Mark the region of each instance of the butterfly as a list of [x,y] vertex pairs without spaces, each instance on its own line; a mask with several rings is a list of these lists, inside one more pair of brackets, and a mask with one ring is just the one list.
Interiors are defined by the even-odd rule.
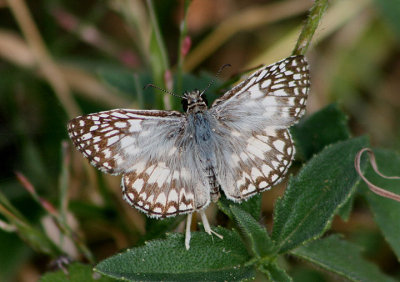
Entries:
[[76,117],[68,123],[68,133],[75,146],[90,162],[93,166],[106,173],[123,176],[121,182],[123,197],[129,204],[151,217],[160,218],[189,213],[185,244],[189,249],[191,213],[199,211],[207,233],[213,233],[203,212],[210,202],[219,199],[221,189],[226,197],[235,202],[240,202],[268,189],[282,181],[294,157],[295,148],[288,128],[296,123],[305,112],[307,98],[310,85],[308,63],[303,55],[289,57],[271,65],[262,67],[218,99],[209,108],[204,91],[196,90],[184,93],[182,97],[183,113],[176,111],[117,109]]

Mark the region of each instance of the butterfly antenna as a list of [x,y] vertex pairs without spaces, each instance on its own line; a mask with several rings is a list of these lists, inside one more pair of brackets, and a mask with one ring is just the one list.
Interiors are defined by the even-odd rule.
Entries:
[[184,96],[180,96],[173,93],[169,91],[159,87],[153,84],[147,84],[144,88],[144,90],[148,88],[148,87],[152,87],[159,90],[163,92],[182,99],[186,98]]
[[223,64],[225,65],[221,66],[214,78],[208,85],[201,93],[202,94],[206,92],[210,87],[212,85],[215,83],[216,78],[218,78],[221,73],[222,72],[224,68],[229,67],[231,67],[231,64]]

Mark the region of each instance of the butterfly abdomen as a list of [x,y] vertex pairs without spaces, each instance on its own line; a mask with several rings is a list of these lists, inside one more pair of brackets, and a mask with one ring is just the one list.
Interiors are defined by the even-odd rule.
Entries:
[[220,198],[219,184],[217,181],[217,180],[214,168],[210,161],[209,160],[208,165],[205,170],[206,176],[207,174],[207,179],[211,189],[210,190],[211,199],[214,203],[215,202]]

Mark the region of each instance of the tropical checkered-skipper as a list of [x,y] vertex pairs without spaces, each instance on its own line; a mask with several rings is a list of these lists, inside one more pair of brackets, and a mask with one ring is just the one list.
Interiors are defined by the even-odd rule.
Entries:
[[[185,93],[181,100],[186,113],[171,111],[118,109],[77,117],[69,122],[68,131],[73,143],[96,168],[111,174],[122,174],[122,183],[123,197],[128,203],[152,217],[165,217],[201,211],[213,200],[218,200],[220,188],[228,199],[239,202],[267,189],[281,181],[290,166],[295,150],[288,128],[296,122],[304,113],[310,82],[307,62],[303,56],[292,56],[269,66],[263,67],[214,102],[208,110],[204,92],[196,91]],[[208,223],[205,223],[206,232],[211,233]],[[189,241],[188,236],[185,244],[188,249]],[[203,212],[202,219],[206,220]]]

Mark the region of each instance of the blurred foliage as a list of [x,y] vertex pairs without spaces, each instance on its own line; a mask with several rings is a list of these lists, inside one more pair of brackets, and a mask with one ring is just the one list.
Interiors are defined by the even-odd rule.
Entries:
[[[11,205],[1,201],[10,210],[17,210],[26,225],[39,238],[51,238],[54,245],[75,260],[89,262],[92,256],[98,262],[126,248],[143,244],[145,239],[166,238],[165,233],[179,229],[181,218],[173,219],[169,224],[153,222],[122,201],[118,178],[97,173],[72,149],[60,149],[63,140],[67,140],[66,122],[75,115],[119,107],[180,109],[180,100],[152,88],[142,89],[147,83],[155,83],[161,87],[177,91],[205,88],[223,64],[229,63],[233,66],[222,73],[222,80],[237,78],[245,70],[261,64],[268,64],[290,55],[313,0],[255,1],[204,0],[190,1],[93,1],[38,0],[34,1],[7,0],[0,2],[0,145],[2,160],[0,167],[0,191]],[[337,121],[339,134],[328,135],[317,114],[302,122],[296,128],[295,137],[303,141],[299,157],[304,160],[321,151],[325,145],[350,138],[349,132],[356,136],[368,134],[372,146],[393,148],[398,151],[400,144],[400,29],[398,0],[333,0],[327,9],[306,54],[311,67],[312,86],[308,106],[308,116],[335,101],[336,105],[325,109],[329,129]],[[367,250],[367,255],[387,274],[400,278],[398,258],[399,246],[396,242],[398,226],[391,226],[394,219],[384,217],[390,206],[359,188],[366,196],[367,202],[355,194],[354,206],[348,205],[349,222],[334,217],[331,232],[341,232],[353,242],[346,247],[358,250],[357,244]],[[0,281],[36,281],[47,269],[51,259],[27,245],[15,231],[16,225],[1,213],[0,219]],[[303,261],[288,259],[282,264],[295,281],[330,280],[329,276],[317,272]],[[270,227],[272,219],[271,207],[282,193],[282,185],[263,194],[261,223]],[[391,151],[378,150],[378,159],[383,158],[382,166],[388,172],[399,175],[399,157]],[[320,244],[329,249],[332,240],[347,245],[337,237],[328,237],[322,241],[299,250],[298,257],[316,257],[312,250]],[[34,198],[17,179],[15,171],[23,174],[40,197]],[[230,86],[216,82],[207,94],[212,101]],[[90,275],[90,268],[74,264],[71,273],[83,271],[84,278]],[[191,49],[185,55],[179,50],[186,35],[190,40]],[[218,212],[216,222],[227,227],[229,217]],[[259,202],[250,202],[245,210],[256,217],[253,207],[260,207]],[[281,269],[268,269],[270,275],[288,275]],[[232,217],[228,203],[222,201],[222,210]],[[181,28],[185,5],[189,4],[184,28]],[[304,129],[321,135],[304,136]],[[350,128],[344,127],[345,119],[344,111],[348,117]],[[388,241],[389,245],[376,243],[376,238]],[[168,235],[167,240],[180,239],[179,235]],[[46,202],[54,209],[51,217]],[[369,236],[359,236],[360,230]]]

